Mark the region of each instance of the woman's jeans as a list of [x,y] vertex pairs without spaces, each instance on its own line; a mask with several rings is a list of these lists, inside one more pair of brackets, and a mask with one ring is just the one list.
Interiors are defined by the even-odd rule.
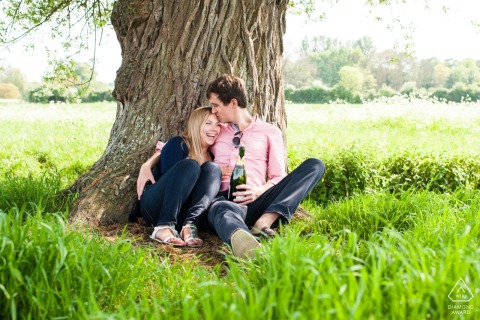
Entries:
[[146,187],[140,199],[140,209],[143,217],[147,225],[155,226],[164,225],[175,225],[178,230],[186,223],[192,223],[198,225],[203,224],[204,214],[219,190],[221,179],[221,171],[218,165],[212,162],[205,162],[200,166],[196,161],[189,159],[185,159],[178,162],[171,168],[155,183]]
[[243,229],[249,232],[249,226],[253,226],[258,219],[265,213],[278,213],[283,222],[289,222],[301,202],[322,178],[325,172],[325,167],[322,161],[312,158],[306,160],[299,166],[284,178],[276,185],[266,191],[253,202],[247,205],[242,205],[226,200],[222,197],[215,199],[208,211],[207,218],[207,227],[209,231],[218,234],[223,241],[231,246],[230,240],[232,233],[237,229]]

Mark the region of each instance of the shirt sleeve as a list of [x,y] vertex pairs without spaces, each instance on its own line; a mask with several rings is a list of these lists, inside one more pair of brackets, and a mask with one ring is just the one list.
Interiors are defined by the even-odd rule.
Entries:
[[179,161],[187,158],[189,153],[185,143],[182,137],[177,136],[170,139],[165,145],[162,150],[161,157],[161,170],[163,175],[172,167]]
[[267,169],[268,177],[267,182],[271,183],[276,184],[282,180],[286,176],[285,159],[285,149],[284,142],[281,130],[275,126],[272,132],[268,136],[268,165]]

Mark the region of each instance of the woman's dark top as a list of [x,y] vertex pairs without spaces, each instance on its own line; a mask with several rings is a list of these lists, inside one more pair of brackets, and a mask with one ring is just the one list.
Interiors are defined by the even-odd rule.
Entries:
[[180,136],[176,136],[167,141],[167,142],[161,151],[161,156],[160,160],[161,164],[161,175],[165,174],[165,173],[179,161],[188,158],[189,154],[189,151],[185,143],[184,139]]

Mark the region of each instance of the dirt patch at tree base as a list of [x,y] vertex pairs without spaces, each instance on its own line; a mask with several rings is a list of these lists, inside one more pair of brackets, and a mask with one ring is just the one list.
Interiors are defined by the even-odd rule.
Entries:
[[[218,265],[225,263],[225,255],[230,254],[230,250],[217,235],[212,235],[205,231],[199,231],[199,235],[204,241],[203,246],[199,248],[195,248],[183,247],[179,248],[168,245],[163,245],[153,241],[149,238],[153,231],[153,227],[147,227],[144,223],[142,218],[137,222],[122,224],[114,224],[107,226],[98,227],[98,231],[109,241],[114,242],[121,238],[122,234],[125,228],[126,235],[122,236],[133,240],[134,246],[154,246],[158,248],[158,252],[161,258],[169,258],[172,263],[180,263],[195,259],[200,261],[205,267],[214,268]],[[312,219],[312,216],[302,208],[299,208],[294,215],[292,220],[303,221]]]

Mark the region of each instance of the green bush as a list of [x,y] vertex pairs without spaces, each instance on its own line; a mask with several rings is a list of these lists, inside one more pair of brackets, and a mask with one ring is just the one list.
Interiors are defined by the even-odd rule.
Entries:
[[381,167],[379,174],[382,177],[380,186],[393,192],[400,191],[404,191],[411,188],[431,191],[446,192],[453,191],[463,187],[472,188],[480,188],[480,160],[471,158],[451,157],[448,158],[439,156],[435,157],[424,155],[407,153],[403,155],[397,156],[386,160]]
[[431,96],[439,100],[440,101],[448,101],[448,90],[444,89],[439,89],[435,91],[434,91]]
[[323,203],[330,201],[335,201],[342,198],[351,196],[356,193],[363,192],[368,184],[368,170],[365,169],[372,166],[366,156],[354,150],[346,150],[341,152],[333,159],[325,161],[326,171],[322,183],[319,184],[311,191],[310,198]]
[[383,85],[382,88],[379,89],[378,94],[383,97],[391,97],[398,93],[392,88],[386,85]]
[[347,103],[358,104],[362,103],[361,97],[358,92],[347,89],[339,86],[332,89],[328,89],[319,87],[308,87],[297,89],[296,90],[292,88],[285,89],[285,99],[294,103],[328,103],[339,100]]
[[327,103],[329,98],[328,90],[322,88],[314,87],[308,87],[295,90],[289,90],[286,94],[286,99],[293,102],[298,103]]
[[114,101],[111,91],[104,91],[100,92],[90,92],[85,96],[81,98],[82,102],[88,103],[109,101],[108,102]]
[[480,159],[473,158],[433,156],[429,155],[407,153],[388,158],[379,162],[357,150],[350,150],[341,151],[334,159],[325,159],[326,171],[322,182],[313,189],[310,195],[310,199],[323,204],[341,199],[372,190],[387,190],[392,193],[403,192],[409,190],[424,190],[438,192],[452,192],[461,188],[474,189],[480,189]]
[[38,103],[61,102],[65,102],[63,103],[74,101],[76,97],[76,91],[73,89],[69,89],[61,87],[54,87],[47,85],[43,85],[31,90],[28,94],[28,98],[29,102]]
[[431,96],[438,99],[442,99],[446,101],[455,102],[459,103],[465,101],[471,101],[475,102],[480,100],[480,90],[466,87],[458,86],[450,90],[443,89],[439,89],[433,92]]
[[330,97],[329,101],[335,101],[339,100],[344,101],[348,103],[355,104],[360,104],[363,102],[362,101],[358,93],[358,92],[339,86],[336,87],[329,91]]

